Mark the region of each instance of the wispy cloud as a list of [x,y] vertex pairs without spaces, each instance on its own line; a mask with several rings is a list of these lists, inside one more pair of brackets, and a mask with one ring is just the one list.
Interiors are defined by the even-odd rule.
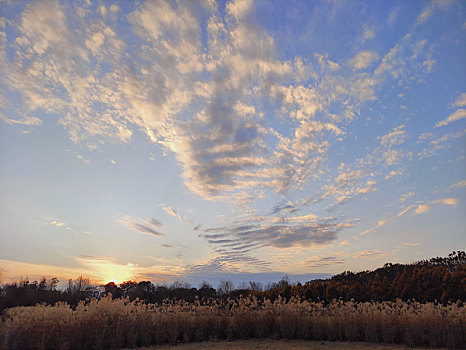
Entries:
[[402,202],[403,202],[410,198],[414,196],[414,192],[409,192],[402,194],[400,197],[399,201]]
[[158,230],[163,226],[159,221],[153,218],[150,218],[146,220],[137,217],[129,216],[124,216],[118,220],[118,221],[126,227],[131,230],[138,233],[151,235],[158,236],[166,236]]
[[415,207],[415,205],[408,205],[395,215],[385,219],[379,220],[379,221],[376,226],[365,230],[359,234],[359,236],[363,236],[373,232],[380,228],[381,227],[390,223],[396,219],[404,215],[410,211],[411,209]]
[[85,158],[83,155],[77,155],[75,156],[86,164],[90,164],[90,160]]
[[456,183],[451,185],[450,188],[461,188],[466,187],[466,180],[461,180],[463,181],[460,181]]
[[[435,124],[435,128],[448,125],[449,124],[458,120],[466,118],[466,109],[460,108],[459,108],[447,117],[446,119],[442,120]],[[466,93],[462,93],[457,99],[453,105],[451,106],[454,107],[465,107],[466,105]]]
[[380,251],[381,250],[374,249],[376,250],[371,250],[361,251],[357,252],[353,257],[353,258],[358,259],[362,259],[367,258],[371,259],[372,258],[377,259],[384,258],[388,255],[387,254]]
[[375,29],[372,27],[368,26],[364,26],[364,28],[363,32],[361,36],[361,41],[362,43],[366,42],[366,41],[374,38],[375,36]]
[[345,259],[337,258],[339,257],[327,256],[324,257],[320,256],[315,256],[311,258],[304,261],[304,263],[307,267],[314,268],[319,268],[323,267],[336,265],[343,264],[345,263]]
[[57,219],[53,218],[52,218],[50,219],[49,219],[48,223],[55,226],[60,227],[62,227],[66,225],[66,223],[62,222]]
[[458,109],[447,117],[447,118],[441,121],[436,124],[435,125],[436,128],[439,127],[447,125],[455,121],[466,118],[466,109]]
[[178,220],[182,221],[182,215],[177,212],[176,210],[171,207],[167,206],[162,206],[163,210],[168,214],[172,216],[177,218]]
[[425,204],[419,204],[415,210],[415,214],[420,214],[425,213],[431,210],[434,205],[443,204],[443,205],[452,206],[456,206],[459,202],[459,200],[455,198],[442,198],[444,199],[439,199],[429,202]]

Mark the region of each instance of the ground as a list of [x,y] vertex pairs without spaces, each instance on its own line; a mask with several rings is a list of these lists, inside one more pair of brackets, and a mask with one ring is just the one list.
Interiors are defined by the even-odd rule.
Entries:
[[213,341],[197,343],[184,344],[180,344],[176,346],[168,345],[162,345],[150,347],[139,348],[138,350],[151,350],[155,349],[174,350],[214,349],[241,350],[246,350],[250,349],[259,350],[265,349],[270,350],[283,350],[287,349],[300,350],[348,350],[352,349],[377,350],[387,350],[391,349],[404,350],[413,349],[406,346],[387,344],[383,344],[356,342],[340,342],[318,341],[292,340],[286,340],[257,339],[253,340],[229,341]]

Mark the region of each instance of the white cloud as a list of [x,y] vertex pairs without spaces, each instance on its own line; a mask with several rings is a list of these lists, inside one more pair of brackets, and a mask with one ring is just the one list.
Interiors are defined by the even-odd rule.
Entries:
[[415,209],[415,213],[418,214],[424,213],[430,211],[431,209],[431,205],[424,204],[426,205],[417,205],[419,206]]
[[391,170],[393,171],[389,171],[391,172],[385,176],[385,180],[387,180],[391,178],[396,176],[400,176],[404,174],[403,173],[401,170],[396,170],[398,171]]
[[384,135],[380,138],[381,142],[382,145],[386,147],[392,147],[396,145],[399,145],[405,142],[405,141],[408,137],[408,135],[405,129],[405,125],[401,125],[396,127],[389,133]]
[[176,210],[171,207],[167,206],[162,206],[163,210],[169,214],[170,215],[174,217],[178,218],[178,220],[182,221],[182,216]]
[[454,106],[458,107],[462,107],[466,106],[466,93],[462,93],[459,98],[455,101]]
[[451,133],[444,134],[441,138],[434,140],[431,141],[431,144],[436,145],[440,144],[452,139],[459,138],[460,138],[465,134],[466,130],[466,129],[463,129],[463,130]]
[[408,199],[414,196],[414,192],[407,192],[409,193],[405,193],[401,195],[399,201],[400,199],[400,202],[406,201]]
[[466,180],[461,180],[463,181],[460,181],[450,186],[450,188],[459,188],[466,187]]
[[63,222],[62,222],[57,219],[50,219],[49,222],[49,224],[59,227],[65,226],[67,224]]
[[400,157],[400,152],[396,150],[387,150],[387,151],[383,153],[382,157],[384,161],[387,166],[392,166],[398,164]]
[[77,158],[81,160],[86,164],[90,164],[90,160],[85,158],[84,156],[80,155],[76,155]]
[[444,126],[455,121],[466,118],[466,109],[458,109],[447,117],[447,118],[435,124],[436,129],[438,127]]
[[375,31],[373,27],[371,27],[365,26],[364,29],[361,39],[362,44],[363,43],[366,41],[375,37]]
[[21,119],[14,119],[8,118],[5,116],[0,111],[0,119],[4,121],[6,123],[10,125],[14,125],[35,126],[40,125],[42,124],[42,120],[36,117],[31,117],[33,116],[28,117],[24,117]]
[[459,200],[455,198],[444,198],[442,199],[438,199],[430,202],[426,204],[419,204],[415,210],[415,214],[420,214],[425,213],[431,210],[434,205],[441,204],[450,206],[455,207],[459,202]]
[[360,52],[350,60],[350,64],[357,70],[363,69],[368,67],[375,61],[379,58],[378,54],[376,52],[372,51],[364,51]]
[[413,208],[416,206],[414,205],[408,205],[407,207],[403,208],[400,212],[393,216],[386,219],[380,220],[378,221],[377,225],[371,228],[367,229],[359,234],[359,236],[363,236],[373,232],[377,230],[379,228],[390,223],[408,212]]

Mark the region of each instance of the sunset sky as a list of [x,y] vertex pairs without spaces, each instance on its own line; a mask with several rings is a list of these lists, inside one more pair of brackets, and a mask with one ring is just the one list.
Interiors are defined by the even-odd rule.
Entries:
[[0,270],[4,283],[22,278],[59,277],[61,281],[83,275],[98,283],[149,280],[154,282],[189,281],[195,286],[202,280],[276,280],[285,274],[305,282],[313,274],[329,274],[378,268],[388,261],[405,263],[466,249],[466,136],[466,1],[460,1],[209,1],[159,1],[0,1],[1,51],[0,68]]

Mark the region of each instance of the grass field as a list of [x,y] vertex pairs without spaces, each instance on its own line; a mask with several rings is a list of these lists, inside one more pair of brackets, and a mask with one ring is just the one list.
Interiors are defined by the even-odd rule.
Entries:
[[[189,344],[180,344],[176,346],[163,346],[138,348],[138,350],[151,350],[155,349],[172,350],[187,350],[204,349],[208,350],[212,349],[239,350],[299,350],[380,350],[412,350],[413,348],[400,345],[356,342],[352,343],[346,342],[313,341],[299,340],[281,340],[262,339],[258,340],[225,341],[193,343]],[[445,348],[436,348],[436,350],[447,349]]]
[[[461,303],[445,305],[432,303],[404,302],[368,302],[362,303],[335,301],[329,304],[302,301],[296,298],[287,301],[279,297],[276,301],[245,298],[238,300],[212,300],[206,303],[197,302],[169,301],[159,305],[106,297],[99,301],[94,299],[88,302],[81,302],[75,310],[65,303],[60,303],[54,306],[39,305],[31,307],[18,307],[10,309],[3,315],[0,331],[2,350],[35,350],[114,349],[157,345],[162,346],[189,343],[187,349],[200,348],[202,341],[221,340],[271,339],[288,341],[282,343],[262,340],[251,348],[259,349],[270,345],[269,349],[279,348],[282,344],[287,348],[301,343],[288,340],[306,340],[323,341],[325,348],[331,349],[336,343],[326,345],[325,341],[340,341],[397,344],[389,346],[396,349],[399,344],[410,346],[461,348],[465,346],[466,330],[466,311]],[[201,345],[223,348],[241,343],[218,343],[212,342]],[[320,347],[319,342],[303,343],[306,349],[310,343]],[[244,343],[235,349],[243,348]]]

